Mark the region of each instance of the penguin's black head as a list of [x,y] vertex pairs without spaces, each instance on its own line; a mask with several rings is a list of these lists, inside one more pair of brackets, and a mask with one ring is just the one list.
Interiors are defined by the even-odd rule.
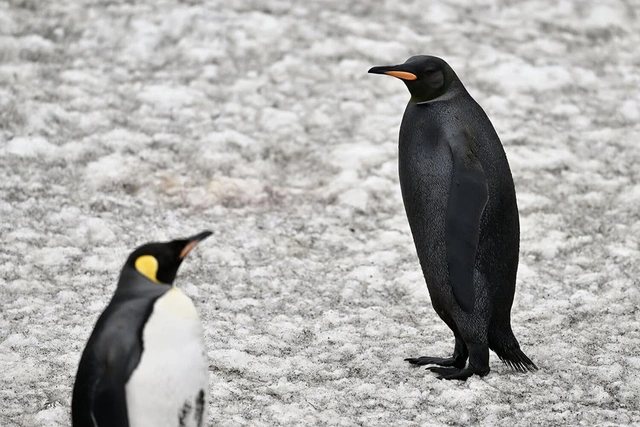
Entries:
[[399,65],[387,66],[379,66],[373,67],[367,72],[377,74],[386,74],[401,79],[405,83],[411,94],[411,103],[423,103],[437,98],[445,93],[457,78],[454,71],[445,61],[438,57],[423,55],[411,56],[405,63]]
[[212,231],[205,231],[188,238],[160,243],[152,243],[146,244],[136,249],[129,257],[125,265],[125,269],[130,268],[134,269],[145,277],[154,282],[161,284],[171,285],[175,278],[179,267],[186,256],[198,243],[212,234]]

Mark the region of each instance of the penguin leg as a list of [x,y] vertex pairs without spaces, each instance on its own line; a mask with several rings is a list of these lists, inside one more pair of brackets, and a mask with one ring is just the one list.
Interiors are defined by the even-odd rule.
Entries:
[[424,356],[413,358],[405,358],[404,360],[409,362],[410,364],[418,366],[429,365],[433,364],[445,367],[454,367],[460,369],[464,368],[468,355],[467,347],[461,337],[456,333],[455,336],[455,345],[453,357],[449,358],[443,358]]
[[438,374],[438,378],[450,380],[454,379],[463,381],[475,374],[480,376],[484,376],[488,374],[490,370],[489,365],[489,349],[487,344],[474,343],[470,343],[466,346],[469,350],[469,364],[465,369],[432,367],[428,368],[431,371]]

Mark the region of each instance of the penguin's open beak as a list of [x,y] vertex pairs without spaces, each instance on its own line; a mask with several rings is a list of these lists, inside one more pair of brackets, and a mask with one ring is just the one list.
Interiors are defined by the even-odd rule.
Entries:
[[402,65],[396,65],[392,66],[379,66],[373,67],[369,69],[368,73],[379,74],[384,74],[388,75],[404,80],[415,80],[418,78],[414,73],[401,69]]
[[187,243],[184,247],[180,253],[180,259],[184,259],[192,249],[196,247],[198,243],[213,234],[211,231],[206,230],[200,233],[190,237],[186,239]]

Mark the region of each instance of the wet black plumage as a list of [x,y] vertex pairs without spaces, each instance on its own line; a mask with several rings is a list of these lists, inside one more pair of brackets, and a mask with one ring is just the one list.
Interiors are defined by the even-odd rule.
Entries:
[[493,350],[504,363],[519,371],[536,370],[536,366],[520,349],[510,325],[510,313],[514,297],[519,247],[519,221],[513,179],[501,142],[485,112],[468,93],[451,67],[441,58],[420,55],[409,58],[404,64],[371,68],[369,73],[386,74],[402,79],[412,95],[403,117],[399,138],[399,175],[404,204],[418,255],[434,308],[454,333],[456,341],[452,358],[419,357],[405,359],[416,365],[441,365],[430,369],[446,379],[465,379],[474,374],[485,375],[489,372],[489,348]]

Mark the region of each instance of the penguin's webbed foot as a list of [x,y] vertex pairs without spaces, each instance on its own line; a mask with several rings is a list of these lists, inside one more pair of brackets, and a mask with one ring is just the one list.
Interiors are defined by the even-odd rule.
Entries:
[[461,369],[453,367],[449,368],[434,367],[426,368],[434,373],[438,374],[438,379],[442,379],[451,380],[455,379],[464,381],[475,373],[469,369]]
[[411,358],[405,358],[404,360],[408,362],[413,365],[419,366],[428,365],[432,365],[430,364],[446,367],[456,366],[457,359],[452,357],[453,358],[440,358],[436,357],[422,356],[423,357]]
[[457,374],[461,371],[461,369],[454,367],[428,367],[427,370],[428,370],[437,374],[438,374],[438,379],[448,379],[448,377]]
[[468,366],[463,369],[453,368],[449,368],[431,367],[427,369],[434,373],[438,374],[438,379],[453,380],[460,380],[464,381],[468,378],[475,374],[482,376],[485,376],[489,371],[489,369],[484,370],[480,371],[476,371],[472,366]]

